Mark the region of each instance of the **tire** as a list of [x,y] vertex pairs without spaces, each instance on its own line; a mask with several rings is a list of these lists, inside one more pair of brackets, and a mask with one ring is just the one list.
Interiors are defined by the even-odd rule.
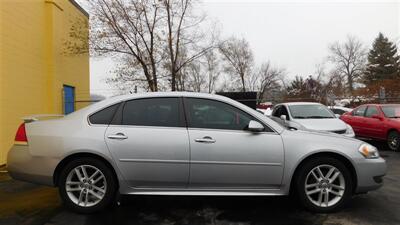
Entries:
[[[324,213],[334,212],[340,209],[347,204],[350,199],[351,199],[353,186],[352,178],[350,173],[346,166],[337,159],[329,157],[318,157],[308,160],[299,170],[295,184],[297,197],[302,205],[308,210],[313,212]],[[320,176],[317,167],[322,172],[323,177]],[[328,179],[325,177],[332,171]],[[326,196],[328,196],[328,201],[324,201]],[[320,179],[317,182],[317,176]],[[312,172],[317,175],[315,177]]]
[[393,151],[400,151],[400,134],[396,131],[390,131],[388,135],[387,142],[389,149]]
[[111,169],[102,161],[94,158],[85,157],[75,159],[65,165],[60,174],[58,186],[60,196],[65,207],[75,212],[87,214],[102,210],[109,206],[113,202],[116,195],[117,187],[117,181]]

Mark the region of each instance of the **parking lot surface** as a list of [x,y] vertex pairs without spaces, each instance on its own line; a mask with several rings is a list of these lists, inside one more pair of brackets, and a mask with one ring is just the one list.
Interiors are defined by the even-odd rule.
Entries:
[[[20,224],[31,225],[35,224],[58,225],[99,225],[108,224],[112,225],[125,224],[163,224],[167,225],[178,224],[194,225],[199,224],[235,224],[239,225],[254,224],[280,224],[313,225],[322,224],[326,225],[381,224],[400,224],[400,153],[381,151],[381,155],[388,161],[388,172],[384,179],[385,184],[381,189],[362,195],[355,196],[347,207],[339,212],[331,214],[320,214],[310,213],[302,209],[292,200],[287,197],[183,197],[161,196],[135,196],[122,198],[122,205],[116,205],[105,211],[90,215],[82,215],[69,212],[62,207],[56,188],[46,187],[13,180],[8,175],[3,167],[0,171],[0,224]],[[381,150],[386,150],[385,144],[373,143]]]

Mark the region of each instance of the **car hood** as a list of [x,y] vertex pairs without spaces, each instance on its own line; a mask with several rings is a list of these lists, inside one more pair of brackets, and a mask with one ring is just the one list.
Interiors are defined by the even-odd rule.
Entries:
[[334,131],[345,130],[347,129],[347,125],[341,120],[336,118],[331,118],[327,119],[296,119],[292,121],[296,123],[297,123],[303,127],[310,130],[325,131]]

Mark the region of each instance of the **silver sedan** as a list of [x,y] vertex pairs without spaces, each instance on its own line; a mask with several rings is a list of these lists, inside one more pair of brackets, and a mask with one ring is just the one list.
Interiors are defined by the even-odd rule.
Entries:
[[350,200],[353,194],[371,191],[382,186],[382,178],[386,172],[386,164],[375,147],[361,141],[335,134],[296,130],[289,130],[254,110],[228,98],[216,95],[174,92],[176,93],[151,93],[114,97],[92,105],[61,118],[49,120],[41,120],[37,117],[27,118],[17,131],[14,145],[8,155],[8,168],[12,178],[46,185],[57,186],[65,206],[80,213],[88,213],[103,209],[114,201],[116,194],[155,195],[207,195],[230,196],[263,196],[295,194],[303,205],[309,210],[319,212],[331,212],[339,209]]

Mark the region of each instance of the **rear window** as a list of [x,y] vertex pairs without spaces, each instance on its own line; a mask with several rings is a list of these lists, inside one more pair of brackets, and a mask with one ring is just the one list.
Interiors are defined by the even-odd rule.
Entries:
[[293,118],[298,119],[316,119],[331,118],[335,118],[331,111],[328,110],[325,106],[317,104],[313,105],[309,104],[310,105],[291,105],[290,104],[289,109]]
[[400,105],[388,105],[386,106],[382,106],[382,111],[384,112],[385,116],[385,117],[392,118],[400,118]]
[[89,117],[89,120],[91,124],[103,124],[107,125],[110,124],[117,109],[120,104],[120,103],[113,105],[103,109],[93,114]]

